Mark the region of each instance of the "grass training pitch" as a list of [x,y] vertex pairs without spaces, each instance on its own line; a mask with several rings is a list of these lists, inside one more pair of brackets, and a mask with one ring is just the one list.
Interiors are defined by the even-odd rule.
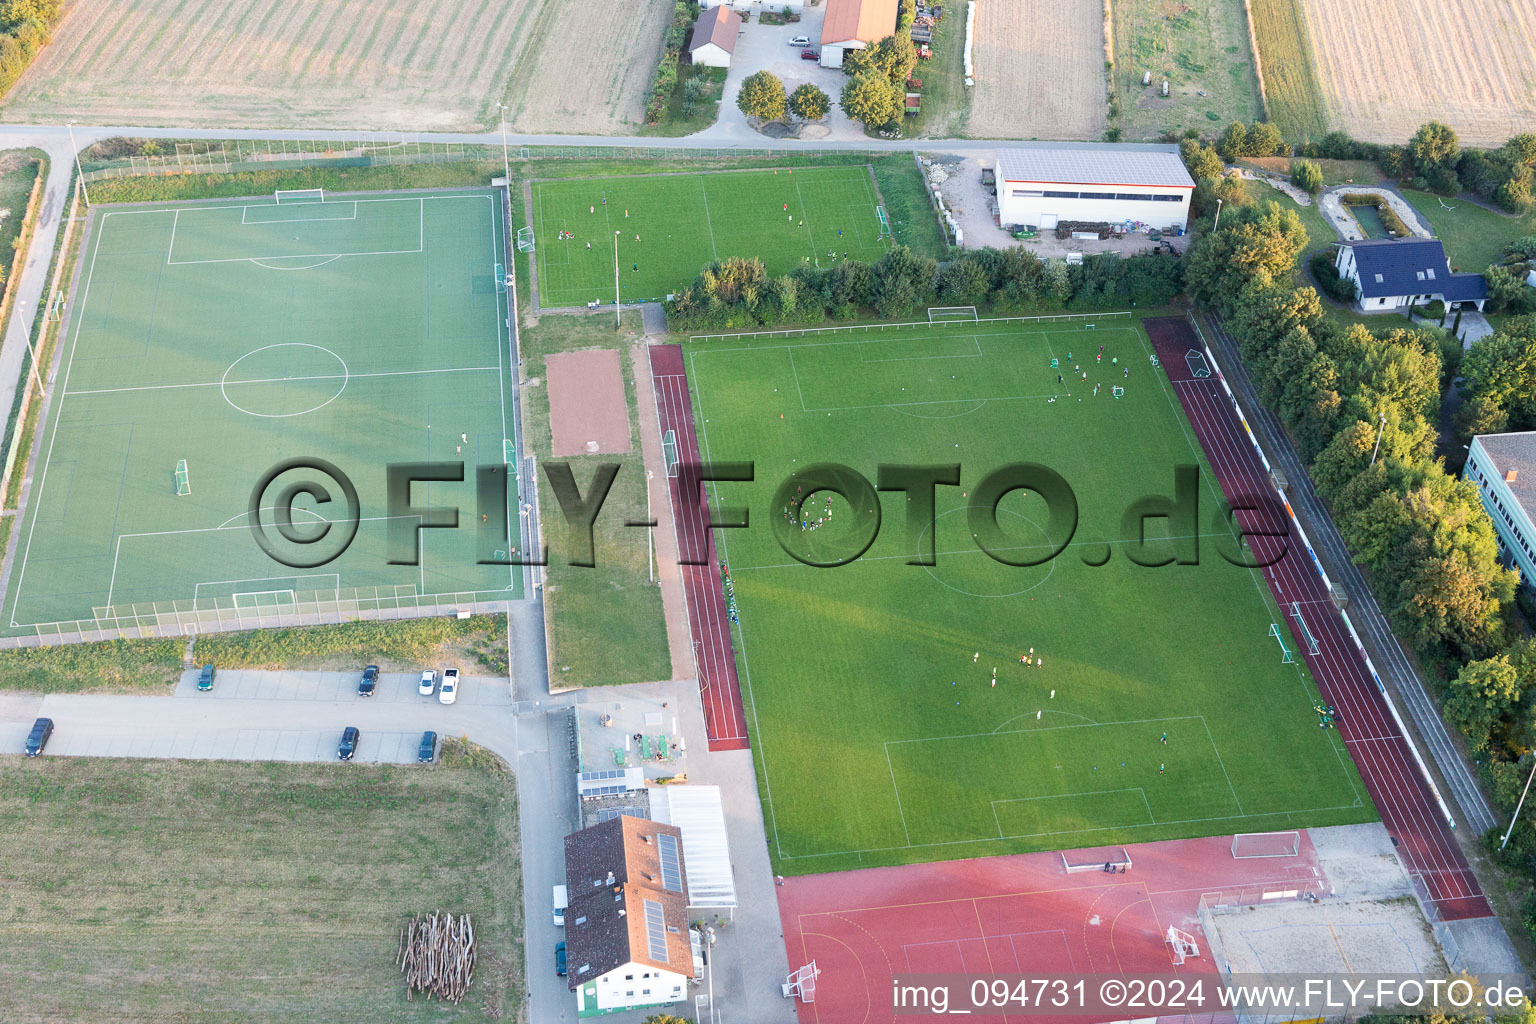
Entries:
[[[301,601],[356,597],[365,609],[426,595],[480,593],[485,600],[519,595],[522,575],[513,567],[484,563],[518,536],[515,497],[480,519],[475,466],[494,467],[504,485],[513,412],[504,295],[496,272],[505,259],[501,216],[493,192],[327,196],[324,202],[264,199],[96,210],[82,249],[62,353],[22,525],[15,539],[5,611],[7,629],[24,632],[46,623],[177,609],[274,608]],[[460,528],[421,530],[419,564],[389,564],[391,554],[414,551],[415,514],[388,515],[386,465],[430,460],[464,461],[465,482],[416,483],[411,504],[460,507]],[[355,515],[341,482],[316,469],[284,471],[253,501],[258,479],[282,461],[315,457],[336,466],[356,487]],[[298,489],[288,543],[274,511]],[[257,504],[276,555],[265,552],[249,527]],[[338,558],[315,564],[341,546],[355,517],[356,537]],[[386,550],[391,530],[404,538],[403,547]]]
[[[1292,621],[1274,605],[1260,571],[1233,566],[1238,547],[1203,456],[1137,321],[1123,318],[1027,325],[973,321],[802,338],[721,339],[692,343],[686,349],[705,461],[753,460],[757,483],[711,483],[719,507],[749,506],[752,529],[716,533],[741,613],[735,638],[772,854],[779,871],[798,874],[867,866],[1374,820],[1373,806],[1336,730],[1319,729],[1316,688],[1302,663],[1285,664],[1270,626],[1279,623],[1293,653]],[[823,559],[857,547],[853,512],[843,497],[806,496],[801,517],[824,522],[802,532],[773,491],[814,463],[844,463],[874,482],[878,464],[961,464],[960,485],[938,487],[933,528],[911,529],[901,491],[880,494],[883,523],[865,556],[837,569],[814,569],[785,553],[772,526]],[[989,505],[976,486],[989,472],[1020,461],[1042,464],[1062,475],[1076,494],[1079,523],[1060,556],[1029,568],[1004,565],[978,549],[971,513]],[[1146,519],[1148,555],[1188,552],[1198,535],[1198,565],[1132,565],[1121,517],[1143,496],[1173,495],[1179,465],[1199,466],[1197,523],[1171,530],[1169,519]],[[990,543],[1015,561],[1039,560],[1065,538],[1037,494],[1015,490],[997,505],[1003,537]],[[907,564],[932,542],[935,565]]]
[[540,301],[544,307],[566,307],[614,301],[616,261],[619,290],[625,302],[657,299],[688,286],[708,262],[733,256],[760,256],[770,275],[786,274],[804,262],[824,267],[845,257],[873,262],[887,250],[877,207],[881,205],[869,167],[847,166],[538,181],[531,184]]

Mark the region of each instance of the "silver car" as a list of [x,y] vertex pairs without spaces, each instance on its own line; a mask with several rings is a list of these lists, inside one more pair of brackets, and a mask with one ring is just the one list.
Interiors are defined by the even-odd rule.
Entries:
[[436,686],[436,672],[433,670],[425,670],[421,673],[418,690],[419,694],[425,696],[429,696],[433,694]]

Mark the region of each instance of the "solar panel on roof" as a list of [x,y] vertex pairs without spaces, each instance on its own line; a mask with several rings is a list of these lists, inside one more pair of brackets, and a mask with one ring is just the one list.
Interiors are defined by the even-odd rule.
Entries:
[[682,882],[680,848],[677,837],[666,833],[660,833],[657,837],[660,860],[662,884],[665,889],[676,892],[682,892]]
[[646,923],[648,952],[651,960],[663,963],[668,961],[666,934],[663,907],[659,902],[651,900],[643,900]]

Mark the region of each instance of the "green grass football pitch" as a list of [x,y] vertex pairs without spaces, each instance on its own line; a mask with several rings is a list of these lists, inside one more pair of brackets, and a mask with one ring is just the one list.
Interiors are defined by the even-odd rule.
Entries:
[[[1218,487],[1136,320],[1102,320],[1093,331],[1071,322],[1041,327],[970,322],[926,328],[692,343],[686,348],[705,460],[753,460],[757,482],[711,484],[720,506],[749,506],[753,528],[716,533],[741,612],[735,642],[772,852],[779,871],[793,873],[1375,820],[1369,797],[1336,731],[1319,729],[1314,685],[1302,664],[1285,664],[1269,625],[1289,622],[1274,605],[1260,571],[1232,566],[1237,543],[1221,515]],[[786,554],[764,520],[786,520],[772,490],[797,470],[822,461],[849,465],[875,481],[878,464],[961,464],[961,485],[937,487],[933,566],[906,564],[922,543],[908,531],[903,493],[883,493],[880,533],[862,559],[835,569],[812,569]],[[991,470],[1015,462],[1039,462],[1064,476],[1077,498],[1080,524],[1061,556],[1036,567],[1008,567],[977,550],[967,519],[977,483]],[[1199,564],[1149,568],[1131,563],[1121,539],[1123,513],[1141,496],[1174,494],[1174,467],[1199,465]],[[1030,492],[1015,492],[998,506],[1008,548],[1049,550],[1044,502]],[[823,557],[846,550],[853,516],[838,497],[830,520],[800,538]],[[1146,521],[1151,554],[1174,550],[1167,519]],[[1068,353],[1089,379],[1068,378]],[[825,520],[824,495],[808,506]],[[1040,664],[1019,663],[1032,648]]]
[[[41,624],[171,608],[271,608],[298,600],[355,596],[362,601],[477,592],[486,600],[519,594],[521,573],[508,566],[477,564],[517,534],[516,497],[498,523],[477,514],[475,465],[503,466],[504,439],[514,437],[505,294],[497,287],[496,267],[505,260],[500,212],[493,192],[328,197],[324,203],[274,203],[271,199],[97,210],[84,243],[57,372],[5,598],[6,624],[15,633]],[[361,521],[349,549],[326,565],[291,567],[263,552],[249,528],[253,486],[267,469],[291,458],[320,458],[339,468],[355,484]],[[286,562],[314,559],[343,536],[347,513],[342,488],[315,472],[290,471],[277,479],[261,498],[267,533]],[[419,565],[390,564],[387,531],[419,520],[387,517],[386,464],[430,460],[465,461],[466,481],[414,485],[412,504],[460,507],[460,529],[422,530]],[[326,543],[289,545],[276,533],[273,511],[287,486],[306,479],[321,483],[333,499],[299,495],[292,530],[306,539],[333,529]],[[190,494],[178,495],[176,466],[185,459]]]
[[531,185],[540,299],[543,306],[560,307],[614,301],[616,261],[619,292],[625,302],[656,300],[690,285],[706,263],[732,256],[759,256],[771,275],[784,275],[803,263],[825,267],[846,257],[873,262],[887,249],[877,211],[880,204],[868,166],[851,166],[537,181]]

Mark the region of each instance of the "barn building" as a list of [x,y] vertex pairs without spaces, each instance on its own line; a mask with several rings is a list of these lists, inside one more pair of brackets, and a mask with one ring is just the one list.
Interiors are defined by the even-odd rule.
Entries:
[[1062,223],[1127,225],[1129,230],[1155,230],[1170,234],[1182,234],[1187,228],[1194,184],[1175,146],[1147,144],[1025,143],[998,151],[996,176],[1000,221],[1004,228],[1027,227],[1041,231],[1052,230]]
[[741,16],[728,6],[720,5],[707,10],[700,14],[695,24],[689,46],[690,58],[694,65],[728,68],[743,24]]
[[895,32],[898,12],[898,0],[828,0],[820,40],[820,62],[823,67],[838,68],[842,66],[845,52],[852,49],[861,49]]

